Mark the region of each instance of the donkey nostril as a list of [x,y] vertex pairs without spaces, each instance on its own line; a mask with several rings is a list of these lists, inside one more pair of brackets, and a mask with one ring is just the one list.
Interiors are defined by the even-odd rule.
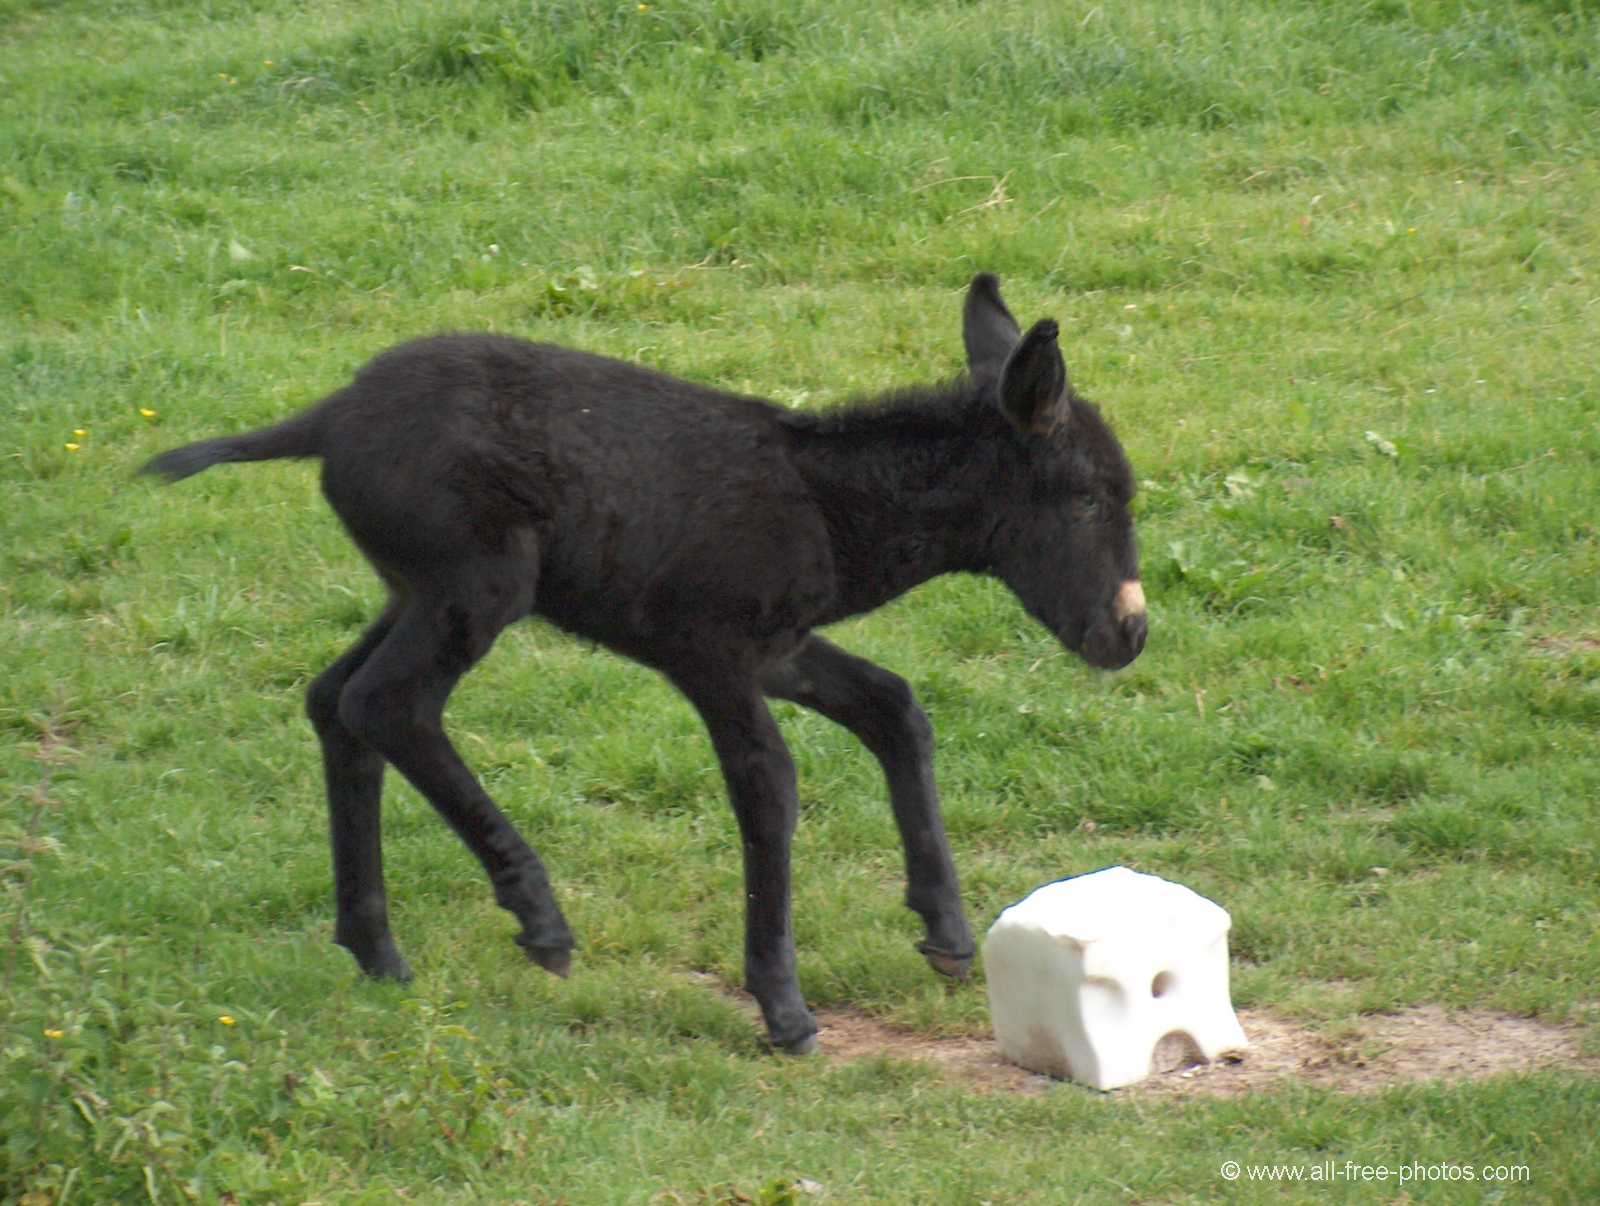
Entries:
[[1122,625],[1125,641],[1135,652],[1142,650],[1146,640],[1148,627],[1145,615],[1136,613],[1125,618]]

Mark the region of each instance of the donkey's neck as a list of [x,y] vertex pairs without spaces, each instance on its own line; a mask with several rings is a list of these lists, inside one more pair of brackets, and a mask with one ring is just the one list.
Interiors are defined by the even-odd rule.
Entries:
[[989,539],[998,518],[1006,434],[1003,421],[958,386],[942,391],[910,394],[819,416],[791,416],[796,435],[794,461],[826,523],[833,546],[839,618],[870,610],[941,573],[987,570]]

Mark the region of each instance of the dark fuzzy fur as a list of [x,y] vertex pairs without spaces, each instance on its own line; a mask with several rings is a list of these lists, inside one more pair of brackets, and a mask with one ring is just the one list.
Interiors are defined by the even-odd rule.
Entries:
[[1116,591],[1138,571],[1128,504],[1133,480],[1120,446],[1096,410],[1071,393],[1050,320],[1021,333],[990,276],[977,277],[965,302],[968,375],[943,387],[910,390],[819,415],[799,414],[594,355],[497,336],[451,335],[411,342],[376,356],[348,386],[277,427],[176,448],[145,467],[176,481],[220,462],[320,457],[324,494],[393,595],[371,631],[312,684],[307,707],[322,743],[332,820],[339,940],[373,976],[409,975],[389,930],[377,824],[382,767],[392,763],[424,793],[484,863],[500,903],[523,923],[519,941],[542,965],[564,973],[574,943],[537,857],[490,800],[443,734],[441,716],[448,693],[506,625],[532,613],[661,671],[700,709],[721,761],[744,840],[748,894],[746,974],[776,1045],[803,1050],[816,1033],[795,978],[787,854],[796,811],[793,767],[763,696],[797,700],[852,728],[882,761],[906,850],[909,904],[926,922],[925,953],[940,971],[963,974],[974,952],[940,818],[926,721],[902,679],[834,648],[812,630],[878,606],[937,573],[993,573],[1012,586],[1031,613],[1094,665],[1120,666],[1142,649],[1145,619],[1114,614]]

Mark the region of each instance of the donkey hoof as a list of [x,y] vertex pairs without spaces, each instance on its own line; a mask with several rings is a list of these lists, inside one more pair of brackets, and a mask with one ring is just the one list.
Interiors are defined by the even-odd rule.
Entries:
[[814,1017],[801,1001],[786,1007],[763,1008],[768,1043],[773,1051],[780,1054],[798,1056],[810,1055],[818,1050],[818,1026]]
[[807,1056],[815,1054],[819,1049],[818,1035],[813,1032],[799,1038],[783,1042],[773,1039],[772,1044],[773,1050],[783,1055],[794,1056]]
[[357,953],[356,958],[363,974],[372,979],[408,983],[413,980],[413,971],[408,963],[391,941],[382,943],[366,953]]
[[546,947],[529,944],[521,944],[529,959],[553,974],[563,979],[569,976],[572,960],[572,951],[570,947]]
[[389,980],[399,983],[408,984],[414,979],[414,974],[407,960],[397,952],[381,968],[370,973],[374,978]]
[[969,978],[974,952],[960,955],[934,947],[926,943],[919,943],[917,948],[934,970],[944,976],[960,981],[964,981]]

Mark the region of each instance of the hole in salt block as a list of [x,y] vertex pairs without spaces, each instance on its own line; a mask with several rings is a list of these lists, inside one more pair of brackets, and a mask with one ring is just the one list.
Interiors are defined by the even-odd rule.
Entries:
[[1162,1037],[1156,1044],[1152,1053],[1150,1069],[1151,1073],[1166,1073],[1208,1063],[1196,1040],[1183,1031],[1173,1031]]
[[1153,998],[1160,998],[1168,994],[1176,985],[1176,975],[1169,971],[1163,971],[1155,976],[1151,985],[1151,994]]

